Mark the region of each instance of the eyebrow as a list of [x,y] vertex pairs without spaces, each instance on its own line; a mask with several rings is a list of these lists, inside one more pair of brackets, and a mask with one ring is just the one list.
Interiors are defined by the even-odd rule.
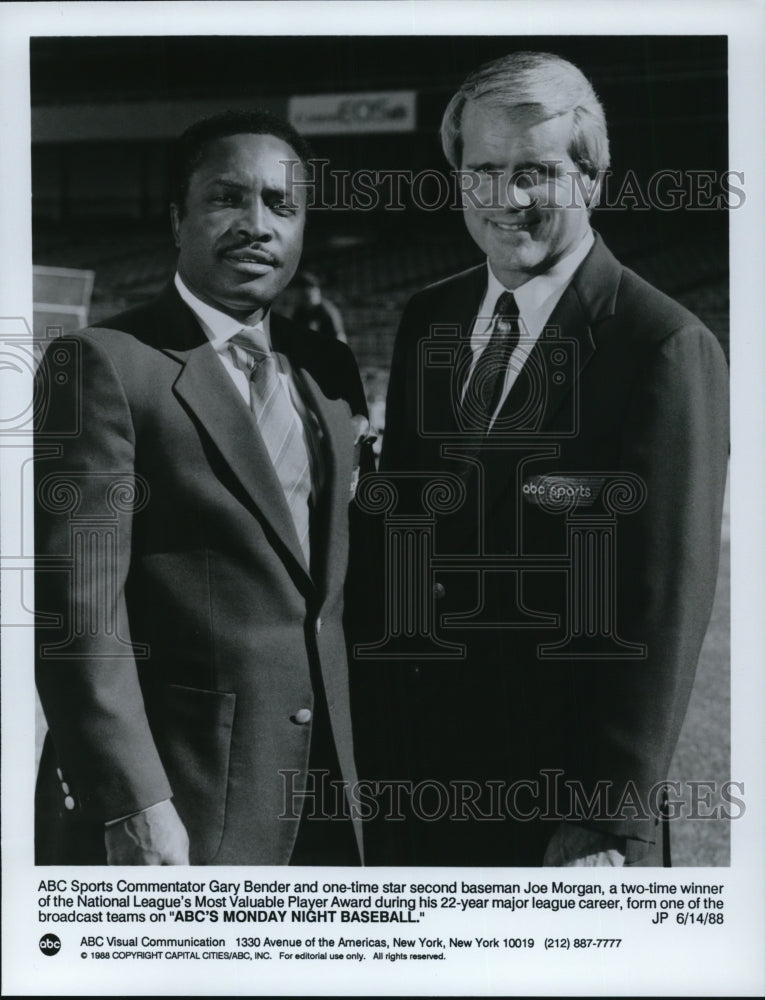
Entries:
[[240,190],[245,190],[247,185],[241,182],[223,176],[217,175],[207,178],[204,182],[205,186],[220,186]]
[[[249,184],[244,183],[224,176],[214,176],[205,181],[205,187],[209,188],[216,187],[223,187],[238,192],[247,192],[250,188]],[[268,196],[285,196],[287,192],[285,187],[271,183],[262,187],[262,194]]]
[[465,168],[471,170],[495,170],[499,172],[502,168],[488,161],[485,162],[465,163]]
[[[514,174],[518,174],[527,170],[536,169],[542,167],[547,169],[549,166],[558,167],[564,162],[558,157],[551,156],[525,160],[515,166],[512,172]],[[483,170],[501,172],[505,170],[505,166],[489,161],[479,162],[474,164],[466,163],[465,168],[471,170]]]

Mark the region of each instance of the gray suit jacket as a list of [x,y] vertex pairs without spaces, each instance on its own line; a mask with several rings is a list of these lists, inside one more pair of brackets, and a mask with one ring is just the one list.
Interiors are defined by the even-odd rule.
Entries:
[[37,379],[36,519],[38,688],[50,729],[37,783],[37,863],[102,862],[103,824],[171,796],[190,834],[192,864],[282,864],[291,858],[302,800],[285,801],[285,788],[303,789],[313,725],[300,710],[313,711],[318,683],[325,689],[334,745],[344,781],[355,781],[342,615],[353,448],[351,414],[366,410],[356,363],[345,344],[320,342],[273,316],[273,346],[286,354],[322,429],[326,483],[312,523],[312,571],[306,568],[284,495],[252,417],[190,311],[170,285],[155,301],[51,345]]

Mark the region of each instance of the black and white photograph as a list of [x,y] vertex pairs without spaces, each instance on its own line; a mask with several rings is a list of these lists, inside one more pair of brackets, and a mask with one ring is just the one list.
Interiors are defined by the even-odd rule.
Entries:
[[[3,812],[5,993],[32,994],[324,993],[757,994],[763,985],[761,670],[762,525],[756,502],[762,416],[753,412],[764,350],[753,332],[763,291],[751,264],[763,252],[757,158],[762,101],[754,60],[763,11],[742,2],[739,26],[706,8],[663,25],[653,4],[593,24],[552,3],[476,4],[474,18],[446,3],[361,4],[228,5],[158,4],[155,23],[141,4],[26,4],[5,44],[19,87],[12,136],[19,163],[4,190],[3,366]],[[673,955],[699,967],[684,983],[654,966]]]

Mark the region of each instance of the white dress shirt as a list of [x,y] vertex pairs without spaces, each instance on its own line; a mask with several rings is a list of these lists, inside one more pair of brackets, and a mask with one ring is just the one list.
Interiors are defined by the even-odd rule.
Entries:
[[[256,323],[242,322],[204,302],[189,290],[177,272],[174,281],[178,293],[195,315],[226,371],[245,403],[250,407],[250,387],[248,374],[235,363],[231,355],[230,338],[242,330],[244,326],[262,330],[271,349],[270,324],[269,311]],[[300,392],[295,375],[289,365],[288,359],[282,353],[274,352],[280,379],[286,391],[293,410],[300,423],[311,466],[312,498],[315,502],[323,481],[323,465],[321,459],[321,445],[322,431],[317,418],[309,408]]]
[[490,422],[491,426],[502,407],[520,371],[577,269],[589,252],[594,242],[594,233],[589,229],[574,249],[545,273],[534,277],[515,289],[507,289],[495,276],[487,259],[488,285],[471,332],[470,343],[472,354],[471,368],[463,390],[463,398],[477,361],[490,339],[494,313],[499,298],[505,291],[512,291],[519,311],[520,338],[506,370],[502,395]]

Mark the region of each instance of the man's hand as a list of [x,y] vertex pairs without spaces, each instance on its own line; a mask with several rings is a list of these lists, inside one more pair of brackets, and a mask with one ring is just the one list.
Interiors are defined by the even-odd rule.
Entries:
[[107,864],[112,865],[189,865],[189,839],[185,828],[170,800],[165,800],[129,817],[107,826],[105,833]]
[[544,867],[590,867],[603,866],[620,867],[624,865],[625,855],[625,845],[624,840],[611,834],[594,831],[575,824],[563,822],[558,826],[547,847],[543,862]]

